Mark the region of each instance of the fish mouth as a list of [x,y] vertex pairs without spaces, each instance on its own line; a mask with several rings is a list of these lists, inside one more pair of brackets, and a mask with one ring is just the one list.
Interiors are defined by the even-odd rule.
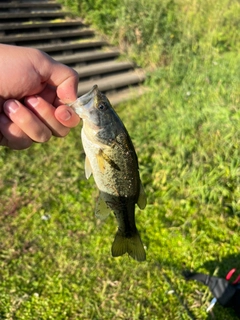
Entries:
[[90,91],[83,95],[78,98],[77,101],[80,103],[78,104],[84,105],[88,104],[90,100],[92,100],[96,95],[98,91],[98,86],[96,85],[94,85],[92,89]]
[[74,102],[68,105],[73,108],[76,113],[82,118],[86,118],[84,117],[85,111],[83,110],[89,110],[93,105],[96,97],[99,91],[97,85],[94,85],[92,89],[88,92],[85,94],[81,96]]

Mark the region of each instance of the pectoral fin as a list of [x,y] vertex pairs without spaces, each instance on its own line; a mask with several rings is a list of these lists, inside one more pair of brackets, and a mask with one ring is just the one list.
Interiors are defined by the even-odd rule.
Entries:
[[107,205],[103,198],[102,194],[100,193],[96,204],[95,213],[96,217],[102,220],[105,220],[108,216],[110,214],[111,210]]
[[140,209],[144,209],[146,206],[147,202],[146,195],[143,188],[141,181],[140,182],[140,188],[139,197],[137,203],[137,204]]
[[102,171],[100,172],[104,172],[105,168],[105,164],[104,161],[105,161],[114,169],[118,171],[120,171],[120,169],[116,162],[115,162],[101,149],[100,148],[98,155],[97,153],[97,157],[99,168]]
[[99,154],[96,154],[98,165],[100,172],[104,173],[105,169],[104,159],[103,155],[103,151],[100,149],[98,153]]
[[88,180],[91,175],[92,173],[92,170],[88,157],[86,157],[85,160],[85,175]]

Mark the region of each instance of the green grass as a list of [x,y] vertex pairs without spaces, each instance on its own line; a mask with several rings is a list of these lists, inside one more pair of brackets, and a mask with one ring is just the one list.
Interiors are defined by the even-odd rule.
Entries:
[[[185,20],[180,10],[176,27],[178,38],[176,42],[169,45],[168,52],[161,52],[161,59],[157,63],[155,51],[146,63],[150,70],[154,65],[154,71],[150,73],[146,84],[150,89],[144,96],[120,105],[117,109],[133,140],[139,159],[141,177],[148,197],[148,207],[142,211],[136,208],[137,225],[147,252],[147,262],[139,263],[127,257],[111,258],[110,249],[117,226],[113,214],[103,224],[94,218],[94,208],[97,191],[92,178],[88,181],[84,178],[84,157],[80,137],[81,124],[64,139],[52,139],[49,143],[36,145],[25,151],[12,151],[1,147],[0,172],[0,319],[39,319],[43,320],[58,319],[117,319],[141,320],[206,319],[231,320],[236,318],[231,311],[216,305],[211,315],[205,312],[213,296],[207,288],[194,282],[185,282],[181,275],[182,270],[189,269],[224,277],[233,266],[240,270],[239,238],[240,224],[239,150],[240,130],[239,92],[240,84],[240,72],[239,43],[230,37],[236,32],[232,28],[228,38],[223,31],[224,44],[233,43],[226,47],[217,41],[218,30],[224,30],[228,24],[237,23],[235,13],[240,7],[232,0],[225,13],[225,25],[217,14],[219,6],[206,10],[207,1],[199,1],[198,10],[206,12],[194,19],[198,2],[185,3]],[[167,13],[174,15],[177,2],[162,1],[172,6]],[[144,48],[139,61],[143,61],[148,52]],[[215,29],[210,28],[212,19],[216,25]],[[138,49],[131,49],[131,55],[135,55]],[[193,46],[189,46],[198,42],[200,47]],[[205,35],[206,28],[211,31]],[[123,7],[122,12],[128,9]]]

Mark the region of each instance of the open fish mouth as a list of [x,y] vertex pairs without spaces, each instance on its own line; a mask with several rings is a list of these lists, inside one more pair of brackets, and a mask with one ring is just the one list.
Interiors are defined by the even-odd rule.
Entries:
[[81,96],[74,102],[68,105],[73,108],[76,113],[81,117],[82,117],[84,113],[84,109],[90,109],[93,105],[96,97],[99,91],[97,85],[94,85],[92,89],[88,92],[85,94]]
[[90,91],[83,95],[78,98],[77,100],[79,103],[80,104],[85,105],[89,103],[97,94],[98,90],[98,86],[96,85],[94,85],[92,89]]

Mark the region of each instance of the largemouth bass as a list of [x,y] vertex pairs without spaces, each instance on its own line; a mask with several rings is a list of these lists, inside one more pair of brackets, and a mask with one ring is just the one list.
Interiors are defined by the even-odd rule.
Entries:
[[96,206],[95,212],[97,216],[103,219],[113,210],[118,223],[118,229],[111,250],[114,257],[120,256],[127,253],[133,258],[138,261],[144,261],[146,257],[145,251],[138,231],[135,224],[135,204],[137,203],[140,209],[144,209],[146,205],[146,199],[139,175],[137,155],[129,135],[125,127],[117,114],[112,107],[106,96],[99,91],[95,84],[91,91],[77,99],[71,106],[75,111],[83,120],[83,127],[81,133],[83,147],[86,155],[85,164],[85,173],[87,180],[92,173],[95,181],[100,192]]

